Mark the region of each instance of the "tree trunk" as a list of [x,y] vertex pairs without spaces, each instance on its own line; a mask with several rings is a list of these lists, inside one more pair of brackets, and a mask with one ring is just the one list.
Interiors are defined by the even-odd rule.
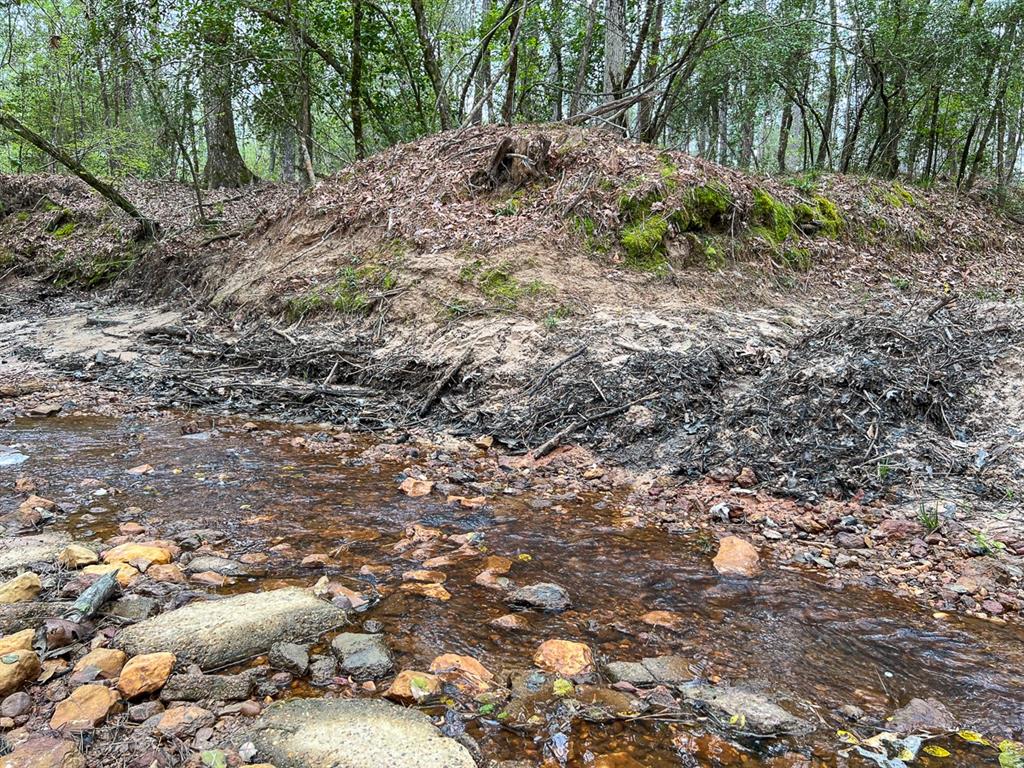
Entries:
[[488,120],[493,118],[493,104],[490,99],[483,99],[484,94],[491,92],[490,86],[491,74],[491,60],[489,40],[484,43],[483,36],[487,34],[486,26],[493,6],[493,0],[481,0],[480,21],[482,51],[480,53],[480,61],[477,66],[475,84],[474,101],[476,107],[472,115],[473,124],[482,124],[484,119],[484,107],[486,102]]
[[362,113],[362,73],[363,65],[361,32],[363,12],[362,0],[352,0],[353,6],[353,23],[351,53],[350,108],[355,153],[358,160],[366,157],[366,149]]
[[[654,80],[660,61],[660,54],[664,13],[664,0],[657,0],[651,31],[649,35],[649,46],[642,76],[643,84],[649,84]],[[645,141],[652,141],[656,140],[650,134],[652,103],[652,95],[646,95],[640,104],[638,119],[638,136]]]
[[140,223],[142,235],[145,239],[155,239],[159,233],[159,226],[157,222],[144,216],[133,203],[114,187],[100,180],[88,171],[77,161],[69,155],[23,124],[0,104],[0,124],[18,136],[31,144],[67,168],[109,201]]
[[793,120],[793,108],[792,101],[787,98],[784,105],[781,119],[779,140],[777,152],[777,162],[779,173],[785,173],[787,169],[787,158],[789,138]]
[[232,101],[233,91],[232,61],[233,20],[211,19],[206,22],[203,36],[202,83],[204,114],[204,127],[207,149],[207,155],[204,178],[208,188],[237,187],[251,183],[255,178],[244,162],[238,149]]
[[[626,58],[626,33],[625,0],[606,0],[605,11],[604,64],[604,94],[606,103],[615,101],[622,97],[625,86]],[[619,121],[621,125],[625,126],[625,112]]]
[[520,28],[523,22],[524,14],[522,9],[517,8],[514,12],[510,22],[509,33],[510,37],[507,82],[507,87],[502,109],[502,122],[506,125],[511,125],[513,121],[515,105],[515,91],[518,78],[519,46]]
[[452,118],[439,62],[429,32],[423,0],[410,0],[415,19],[417,35],[420,45],[426,72],[436,96],[436,105],[442,130],[448,130],[452,125]]
[[587,74],[595,30],[597,13],[596,9],[598,0],[591,0],[588,11],[588,19],[576,72],[573,90],[570,97],[569,118],[579,114],[583,91],[586,86]]

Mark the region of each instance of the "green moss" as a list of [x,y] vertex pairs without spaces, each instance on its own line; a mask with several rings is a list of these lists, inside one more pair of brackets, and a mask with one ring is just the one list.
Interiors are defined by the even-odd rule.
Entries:
[[757,188],[753,192],[754,202],[752,218],[756,233],[764,237],[772,243],[778,245],[782,243],[788,238],[794,227],[795,221],[793,209],[785,203],[777,200],[763,189]]
[[665,242],[669,227],[669,220],[663,215],[655,214],[622,228],[620,239],[626,255],[626,265],[639,270],[661,272],[666,265]]
[[10,250],[4,248],[0,248],[0,270],[12,266],[16,258]]
[[883,193],[883,200],[893,207],[900,208],[907,206],[916,206],[916,200],[912,194],[903,185],[896,181],[892,181],[889,191]]
[[686,232],[696,232],[719,228],[723,226],[733,205],[733,200],[728,188],[717,182],[711,182],[707,184],[694,187],[688,191],[683,206],[672,213],[672,223],[679,229]]
[[809,271],[812,265],[812,258],[809,250],[805,248],[793,247],[788,247],[782,250],[781,256],[783,265],[794,271],[803,272]]
[[351,315],[363,313],[369,308],[371,301],[370,292],[380,293],[393,289],[397,284],[397,275],[385,266],[373,263],[358,267],[346,267],[332,283],[322,286],[317,286],[304,293],[289,298],[286,303],[286,314],[294,320],[306,315],[315,314],[329,309],[339,313]]
[[523,297],[533,298],[553,291],[550,286],[539,280],[534,280],[522,285],[515,277],[513,267],[506,263],[495,265],[488,265],[477,259],[461,268],[459,275],[460,281],[472,284],[493,304],[505,309],[514,309]]
[[811,204],[802,202],[794,205],[792,209],[795,224],[799,226],[812,224],[816,226],[817,233],[829,238],[835,239],[840,235],[846,225],[835,203],[822,196],[815,196]]
[[62,224],[52,231],[52,237],[60,239],[65,238],[71,235],[75,230],[77,224],[73,221],[69,221]]

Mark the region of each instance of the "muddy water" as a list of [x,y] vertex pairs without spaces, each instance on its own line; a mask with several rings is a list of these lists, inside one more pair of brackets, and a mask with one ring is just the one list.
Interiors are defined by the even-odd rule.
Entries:
[[[311,585],[323,572],[298,564],[306,554],[334,552],[338,565],[325,571],[334,578],[355,578],[362,564],[392,566],[391,588],[401,572],[418,566],[391,549],[411,523],[438,527],[446,533],[481,532],[486,552],[515,559],[510,577],[518,584],[555,580],[573,596],[574,609],[559,615],[530,615],[530,629],[513,634],[490,628],[486,622],[508,611],[500,593],[474,584],[483,557],[445,567],[452,599],[444,603],[395,590],[363,617],[381,621],[402,666],[424,669],[439,652],[471,653],[493,671],[527,667],[539,642],[554,637],[588,642],[610,661],[673,653],[692,659],[695,674],[747,682],[812,703],[805,716],[823,725],[818,733],[797,746],[820,756],[823,765],[835,765],[834,708],[851,703],[882,717],[915,696],[940,698],[966,724],[997,739],[1024,736],[1024,635],[1014,628],[952,618],[937,619],[920,607],[865,588],[833,589],[806,574],[774,564],[757,580],[738,582],[719,579],[696,544],[654,529],[635,529],[619,517],[615,497],[561,498],[498,496],[482,509],[460,510],[426,499],[410,499],[396,491],[403,464],[365,463],[358,452],[319,455],[280,440],[260,441],[233,425],[183,437],[179,420],[72,418],[21,421],[0,431],[0,445],[15,445],[29,460],[0,471],[4,489],[15,472],[44,479],[46,494],[76,508],[62,524],[81,540],[114,536],[119,522],[141,521],[161,536],[192,528],[212,528],[230,534],[221,548],[231,557],[288,543],[293,550],[271,559],[267,578],[243,580],[229,589],[257,590],[283,581]],[[700,724],[635,722],[575,727],[571,765],[585,766],[604,753],[624,751],[648,766],[685,766],[672,742],[683,733],[702,733]],[[488,756],[541,758],[543,737],[514,735],[492,723],[471,726]],[[653,630],[638,619],[652,609],[674,611],[687,618],[681,631]],[[698,761],[698,765],[789,765],[752,752],[722,763]],[[85,477],[101,480],[115,491],[100,497],[80,484]],[[135,478],[124,471],[143,462],[158,468],[154,474]],[[994,754],[974,752],[964,764],[996,764]],[[281,436],[313,433],[278,427]]]

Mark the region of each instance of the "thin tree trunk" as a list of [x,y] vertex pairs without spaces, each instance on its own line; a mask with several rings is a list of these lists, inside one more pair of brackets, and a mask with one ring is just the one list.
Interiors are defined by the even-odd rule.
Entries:
[[0,105],[0,124],[18,136],[31,144],[64,166],[107,199],[130,216],[138,221],[141,226],[142,236],[147,239],[155,239],[159,233],[159,226],[157,222],[144,216],[130,200],[114,187],[100,180],[83,167],[79,162],[58,147],[52,144],[43,137],[27,127]]
[[[625,0],[606,0],[605,9],[604,64],[604,97],[606,103],[614,102],[622,97],[625,86],[626,60],[626,33]],[[625,126],[625,114],[623,110],[619,123]]]
[[350,90],[350,107],[355,153],[358,160],[366,157],[366,148],[364,134],[362,111],[362,88],[363,65],[361,32],[363,12],[362,0],[353,0],[353,19]]
[[512,125],[515,107],[515,91],[518,78],[519,48],[520,29],[524,18],[524,9],[517,8],[514,12],[510,24],[509,31],[510,39],[508,59],[508,70],[506,91],[502,109],[502,122],[506,125]]
[[598,0],[591,0],[588,11],[588,20],[580,53],[573,90],[570,100],[569,118],[579,114],[581,100],[586,83],[597,15],[596,9]]
[[429,32],[423,0],[410,0],[415,19],[417,35],[420,45],[426,72],[436,96],[436,105],[442,130],[448,130],[452,124],[452,118],[439,62]]

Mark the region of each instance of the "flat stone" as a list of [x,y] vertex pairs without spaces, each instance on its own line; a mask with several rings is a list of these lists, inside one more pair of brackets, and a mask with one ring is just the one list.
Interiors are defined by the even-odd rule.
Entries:
[[248,576],[254,573],[253,569],[239,562],[224,558],[206,555],[193,557],[185,567],[185,571],[190,574],[209,572],[217,573],[225,576],[238,577]]
[[16,718],[28,712],[31,707],[32,703],[31,697],[25,692],[16,692],[6,697],[0,704],[0,713],[3,717]]
[[543,642],[533,656],[533,661],[540,669],[569,677],[588,674],[594,671],[594,658],[591,650],[586,644],[570,641],[553,639]]
[[886,728],[901,735],[918,734],[926,732],[935,733],[954,731],[958,729],[959,725],[956,719],[943,703],[933,698],[925,699],[913,698],[905,706],[895,712],[891,719],[886,724]]
[[55,730],[64,730],[70,732],[78,732],[92,729],[104,722],[108,716],[120,710],[121,698],[115,690],[102,685],[84,685],[77,688],[65,699],[58,704],[50,721],[50,727]]
[[160,606],[158,601],[152,598],[133,596],[116,600],[104,607],[101,613],[132,623],[139,622],[157,614]]
[[194,735],[201,728],[211,726],[215,723],[216,719],[212,712],[192,704],[167,709],[160,717],[156,725],[156,730],[164,736],[181,738]]
[[12,537],[7,537],[0,539],[0,573],[19,570],[36,563],[53,563],[69,543],[68,537],[58,533],[44,533],[40,535]]
[[612,683],[623,682],[639,687],[654,685],[656,682],[654,678],[642,663],[638,662],[617,661],[604,664],[605,673]]
[[338,659],[342,672],[351,676],[357,680],[373,680],[387,675],[393,669],[393,658],[382,636],[377,634],[341,633],[333,641],[331,647],[333,653]]
[[118,677],[127,660],[126,654],[119,649],[103,648],[96,648],[85,655],[74,666],[71,677],[71,683],[76,684],[88,683],[98,680],[112,680]]
[[763,736],[809,733],[813,728],[810,723],[790,713],[766,697],[758,693],[734,686],[697,684],[680,688],[685,700],[714,714],[729,727],[741,732]]
[[571,600],[567,591],[559,585],[552,583],[539,583],[533,585],[525,586],[515,590],[508,597],[509,603],[516,606],[556,612],[565,610],[571,606]]
[[218,668],[267,652],[275,642],[314,638],[345,623],[345,612],[317,598],[308,590],[290,587],[264,592],[247,593],[222,599],[191,603],[185,607],[170,611],[123,629],[115,638],[116,644],[131,654],[167,650],[173,652],[179,660],[197,664],[204,669]]
[[39,576],[32,572],[24,572],[0,585],[0,604],[9,604],[27,602],[35,599],[41,590],[41,581]]
[[251,672],[244,672],[233,675],[207,675],[196,671],[183,674],[171,675],[161,691],[160,698],[164,701],[180,701],[193,702],[206,700],[217,701],[240,701],[248,699],[252,692],[254,681]]
[[0,768],[86,768],[87,762],[74,741],[44,736],[35,736],[22,743],[12,752],[0,758]]
[[29,629],[35,630],[45,619],[64,615],[72,606],[71,601],[34,601],[0,606],[0,635],[11,635]]
[[684,657],[671,655],[644,658],[641,663],[650,674],[656,683],[665,684],[678,684],[690,681],[694,678],[693,672],[689,669],[690,661]]
[[150,543],[126,543],[117,546],[103,553],[102,560],[106,563],[123,563],[167,564],[171,562],[173,558],[171,551],[165,547]]
[[271,648],[268,658],[269,663],[273,668],[286,671],[297,676],[305,675],[309,665],[309,654],[306,646],[293,643],[275,643]]
[[62,565],[68,568],[75,569],[88,565],[99,563],[99,557],[97,553],[91,549],[77,544],[70,544],[62,550],[58,557],[58,562]]
[[293,699],[269,706],[255,723],[251,739],[256,746],[258,756],[279,768],[476,768],[476,763],[468,750],[453,739],[443,736],[426,715],[416,710],[377,700]]
[[442,688],[441,680],[432,674],[410,670],[403,670],[397,676],[384,694],[387,698],[407,704],[418,704],[435,698],[440,695]]
[[605,722],[620,718],[634,716],[642,713],[648,709],[649,705],[642,700],[625,692],[603,687],[590,685],[577,685],[572,696],[583,705],[581,715],[584,719],[594,722]]
[[474,695],[490,691],[495,676],[477,660],[470,656],[447,653],[437,656],[430,664],[429,671],[464,692]]

